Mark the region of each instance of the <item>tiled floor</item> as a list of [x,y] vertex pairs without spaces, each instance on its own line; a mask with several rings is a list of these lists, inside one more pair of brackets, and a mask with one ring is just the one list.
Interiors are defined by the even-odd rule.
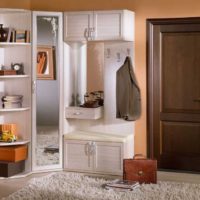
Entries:
[[[42,173],[32,174],[26,177],[22,178],[15,178],[1,179],[0,182],[0,199],[3,197],[5,197],[21,188],[26,185],[28,181],[32,178],[36,177],[40,177],[48,174],[51,173],[51,172],[47,173]],[[159,170],[158,175],[158,180],[167,181],[178,181],[182,182],[199,183],[200,185],[200,174],[192,174],[180,173],[164,172],[160,172]]]

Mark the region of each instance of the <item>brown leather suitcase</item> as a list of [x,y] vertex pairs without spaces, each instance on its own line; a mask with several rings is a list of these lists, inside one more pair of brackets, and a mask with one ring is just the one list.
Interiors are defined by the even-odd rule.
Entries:
[[126,180],[137,181],[141,184],[142,183],[157,183],[157,160],[151,159],[147,159],[144,157],[142,157],[138,158],[138,155],[135,155],[133,159],[124,159],[123,162],[123,179]]

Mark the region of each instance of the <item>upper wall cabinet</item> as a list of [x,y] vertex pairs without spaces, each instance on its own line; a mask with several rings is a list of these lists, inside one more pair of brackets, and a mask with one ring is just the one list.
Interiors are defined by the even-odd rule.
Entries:
[[64,27],[65,31],[64,35],[64,39],[66,42],[87,41],[110,41],[115,40],[120,41],[134,41],[134,12],[126,10],[114,10],[110,11],[95,11],[65,12],[64,15]]

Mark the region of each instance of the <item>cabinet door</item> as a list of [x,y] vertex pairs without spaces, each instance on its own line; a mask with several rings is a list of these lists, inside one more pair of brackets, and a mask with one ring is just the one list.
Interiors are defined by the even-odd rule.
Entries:
[[93,156],[89,154],[89,149],[90,147],[89,142],[85,141],[71,140],[65,140],[64,148],[64,168],[66,169],[84,171],[91,171],[93,168]]
[[94,171],[97,172],[109,173],[122,175],[122,171],[123,153],[123,143],[104,142],[96,142],[95,154],[94,159]]
[[67,41],[83,41],[88,40],[89,34],[89,27],[93,26],[92,25],[93,12],[65,12],[64,15],[64,29],[65,27],[64,40]]
[[95,12],[94,13],[94,31],[93,29],[94,39],[97,40],[115,40],[122,39],[122,16],[123,12],[121,11],[97,11]]

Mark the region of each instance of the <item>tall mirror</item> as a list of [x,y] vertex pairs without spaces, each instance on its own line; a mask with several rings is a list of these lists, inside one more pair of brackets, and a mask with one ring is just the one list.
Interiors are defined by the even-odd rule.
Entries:
[[60,83],[61,83],[60,72],[61,65],[59,52],[61,43],[59,41],[60,37],[59,32],[60,25],[59,15],[55,15],[52,13],[37,13],[35,16],[35,21],[37,29],[35,32],[35,40],[37,41],[35,47],[35,71],[34,69],[35,77],[35,111],[35,124],[33,150],[34,154],[34,163],[35,169],[40,169],[53,168],[61,166],[61,149],[60,116],[60,98],[61,94]]

